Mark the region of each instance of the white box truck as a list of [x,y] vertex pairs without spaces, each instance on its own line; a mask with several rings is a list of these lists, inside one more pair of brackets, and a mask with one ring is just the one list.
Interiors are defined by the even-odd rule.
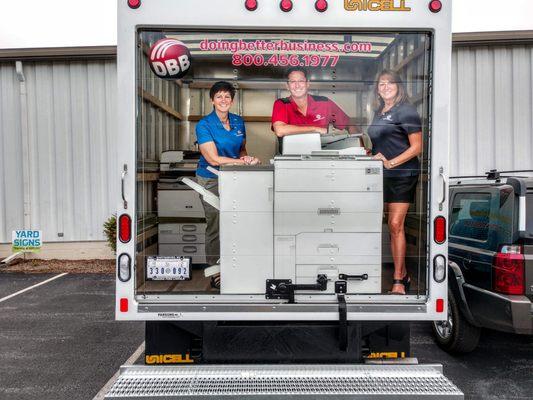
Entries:
[[[107,398],[275,398],[289,396],[300,398],[392,398],[402,395],[412,398],[462,398],[462,393],[442,375],[441,367],[414,364],[409,352],[409,321],[447,320],[447,240],[446,236],[451,44],[451,0],[319,0],[315,1],[243,0],[118,0],[118,27],[119,159],[122,190],[118,205],[116,320],[146,322],[146,366],[125,367]],[[168,170],[185,171],[181,163],[201,167],[205,153],[202,125],[215,115],[212,86],[218,81],[230,82],[233,92],[227,130],[218,120],[213,123],[220,135],[241,135],[242,146],[261,163],[226,163],[215,169],[207,167],[219,189],[208,191],[191,176],[174,176],[184,186],[160,199],[162,176],[168,181]],[[380,156],[376,125],[387,124],[411,134],[407,124],[418,125],[419,150],[408,168]],[[396,176],[409,176],[414,185],[403,225],[404,250],[397,253],[398,238],[390,239],[390,206],[388,181]],[[220,287],[206,274],[212,237],[207,208],[204,216],[196,209],[187,211],[195,190],[218,217]],[[402,78],[383,86],[397,85],[396,97],[418,116],[415,123],[403,121],[397,102],[386,112],[379,105],[382,72]],[[277,107],[322,127],[303,134],[276,134]],[[390,293],[398,262],[405,265],[404,293]],[[294,86],[306,89],[307,109],[297,108]],[[166,159],[164,170],[156,168],[162,155],[177,154],[175,163]],[[177,205],[167,199],[179,199],[181,193],[189,199]]]

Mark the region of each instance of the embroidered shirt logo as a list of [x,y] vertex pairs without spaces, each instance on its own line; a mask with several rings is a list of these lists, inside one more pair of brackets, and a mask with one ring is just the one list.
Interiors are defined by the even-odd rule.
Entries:
[[316,118],[312,121],[315,122],[325,119],[325,118],[326,117],[319,114],[318,114],[314,117]]
[[392,115],[389,114],[389,115],[383,117],[382,120],[387,121],[393,122],[392,121]]

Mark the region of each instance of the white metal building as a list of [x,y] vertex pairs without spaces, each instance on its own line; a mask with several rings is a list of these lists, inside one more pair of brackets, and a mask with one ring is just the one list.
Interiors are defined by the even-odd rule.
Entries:
[[[103,223],[113,213],[119,185],[115,153],[118,145],[116,138],[116,68],[114,47],[87,47],[42,49],[0,50],[0,259],[10,254],[11,231],[24,228],[41,229],[46,246],[39,256],[49,258],[104,258],[113,256],[104,242]],[[493,167],[502,170],[533,169],[533,30],[501,33],[455,34],[452,67],[452,106],[451,175],[481,174]],[[154,112],[163,127],[168,114],[156,108]],[[179,100],[169,90],[165,95],[167,105]],[[169,134],[168,141],[188,142]]]
[[452,63],[452,125],[450,154],[451,160],[451,175],[480,174],[493,168],[501,170],[533,169],[533,32],[507,33],[477,35],[473,34],[456,35]]

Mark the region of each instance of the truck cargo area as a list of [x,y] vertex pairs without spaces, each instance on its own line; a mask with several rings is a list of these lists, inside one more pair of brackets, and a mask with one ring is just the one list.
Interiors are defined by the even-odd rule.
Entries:
[[[344,292],[348,303],[390,302],[424,304],[428,295],[431,263],[428,237],[430,173],[430,154],[432,143],[430,113],[433,34],[429,31],[395,32],[380,31],[328,32],[293,32],[287,34],[274,30],[268,32],[164,30],[139,29],[137,33],[138,117],[136,151],[136,217],[135,294],[137,300],[149,309],[151,303],[215,303],[226,302],[263,303],[284,302],[287,298],[267,293],[268,284],[316,285],[322,275],[327,281],[323,289],[295,289],[295,302],[336,303],[336,294]],[[372,100],[376,73],[389,67],[405,77],[405,85],[412,103],[421,117],[424,138],[415,201],[410,207],[405,225],[407,244],[406,262],[411,285],[405,296],[390,296],[394,268],[383,198],[383,177],[385,173],[382,163],[368,156],[357,138],[333,127],[309,152],[309,144],[288,142],[299,135],[285,137],[279,143],[271,128],[272,102],[287,96],[285,68],[275,65],[277,59],[264,54],[260,64],[238,65],[231,47],[258,41],[289,42],[296,46],[307,46],[310,41],[334,47],[350,45],[356,50],[339,55],[333,67],[324,60],[326,68],[309,68],[310,92],[319,99],[327,97],[349,113],[351,130],[361,133],[366,147],[370,142],[364,136],[373,119]],[[209,240],[202,198],[187,181],[194,181],[199,157],[195,132],[198,122],[212,111],[208,90],[221,77],[226,77],[236,88],[235,102],[231,111],[243,117],[246,124],[247,151],[262,160],[257,167],[225,165],[219,168],[217,201],[220,208],[220,255],[220,289],[211,287],[211,278],[203,273],[210,265]],[[161,80],[149,67],[150,47],[162,40],[178,40],[189,48],[195,67],[179,82]],[[165,257],[187,257],[191,262],[189,274],[168,274],[162,271],[177,270],[157,260]],[[335,281],[343,281],[346,289],[336,290]],[[218,46],[215,51],[205,51],[210,44]],[[302,65],[308,59],[302,51]]]

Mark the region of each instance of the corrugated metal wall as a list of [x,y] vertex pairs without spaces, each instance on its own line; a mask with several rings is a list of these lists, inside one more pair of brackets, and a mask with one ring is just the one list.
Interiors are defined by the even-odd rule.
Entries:
[[[44,241],[103,240],[102,224],[114,211],[117,195],[117,186],[109,171],[115,171],[116,127],[116,63],[112,61],[81,61],[23,62],[26,88],[27,116],[22,112],[20,86],[16,75],[14,62],[0,64],[0,125],[1,129],[0,152],[0,242],[10,242],[12,230],[24,228],[23,168],[29,167],[30,176],[29,191],[31,228],[43,230]],[[22,142],[24,119],[27,119],[30,165],[24,165]]]
[[[85,61],[23,62],[26,79],[30,162],[30,186],[31,226],[43,230],[45,241],[68,241],[103,240],[102,223],[114,210],[118,193],[117,179],[110,171],[115,171],[116,127],[116,63],[110,61]],[[533,169],[533,45],[513,46],[481,46],[456,48],[453,52],[451,166],[451,175],[479,174],[489,169]],[[0,64],[0,244],[11,241],[11,230],[24,227],[23,161],[20,87],[15,71],[15,62]],[[172,144],[174,138],[169,134],[168,143]],[[172,126],[161,119],[163,127]],[[177,101],[167,94],[169,102]]]
[[11,230],[23,225],[23,190],[22,186],[23,178],[21,161],[22,157],[22,145],[20,121],[20,90],[13,64],[0,64],[0,191],[0,242],[11,240]]
[[533,45],[522,45],[518,46],[499,46],[459,47],[454,50],[452,65],[452,95],[451,154],[451,175],[460,175],[481,174],[493,168],[501,170],[533,169]]

